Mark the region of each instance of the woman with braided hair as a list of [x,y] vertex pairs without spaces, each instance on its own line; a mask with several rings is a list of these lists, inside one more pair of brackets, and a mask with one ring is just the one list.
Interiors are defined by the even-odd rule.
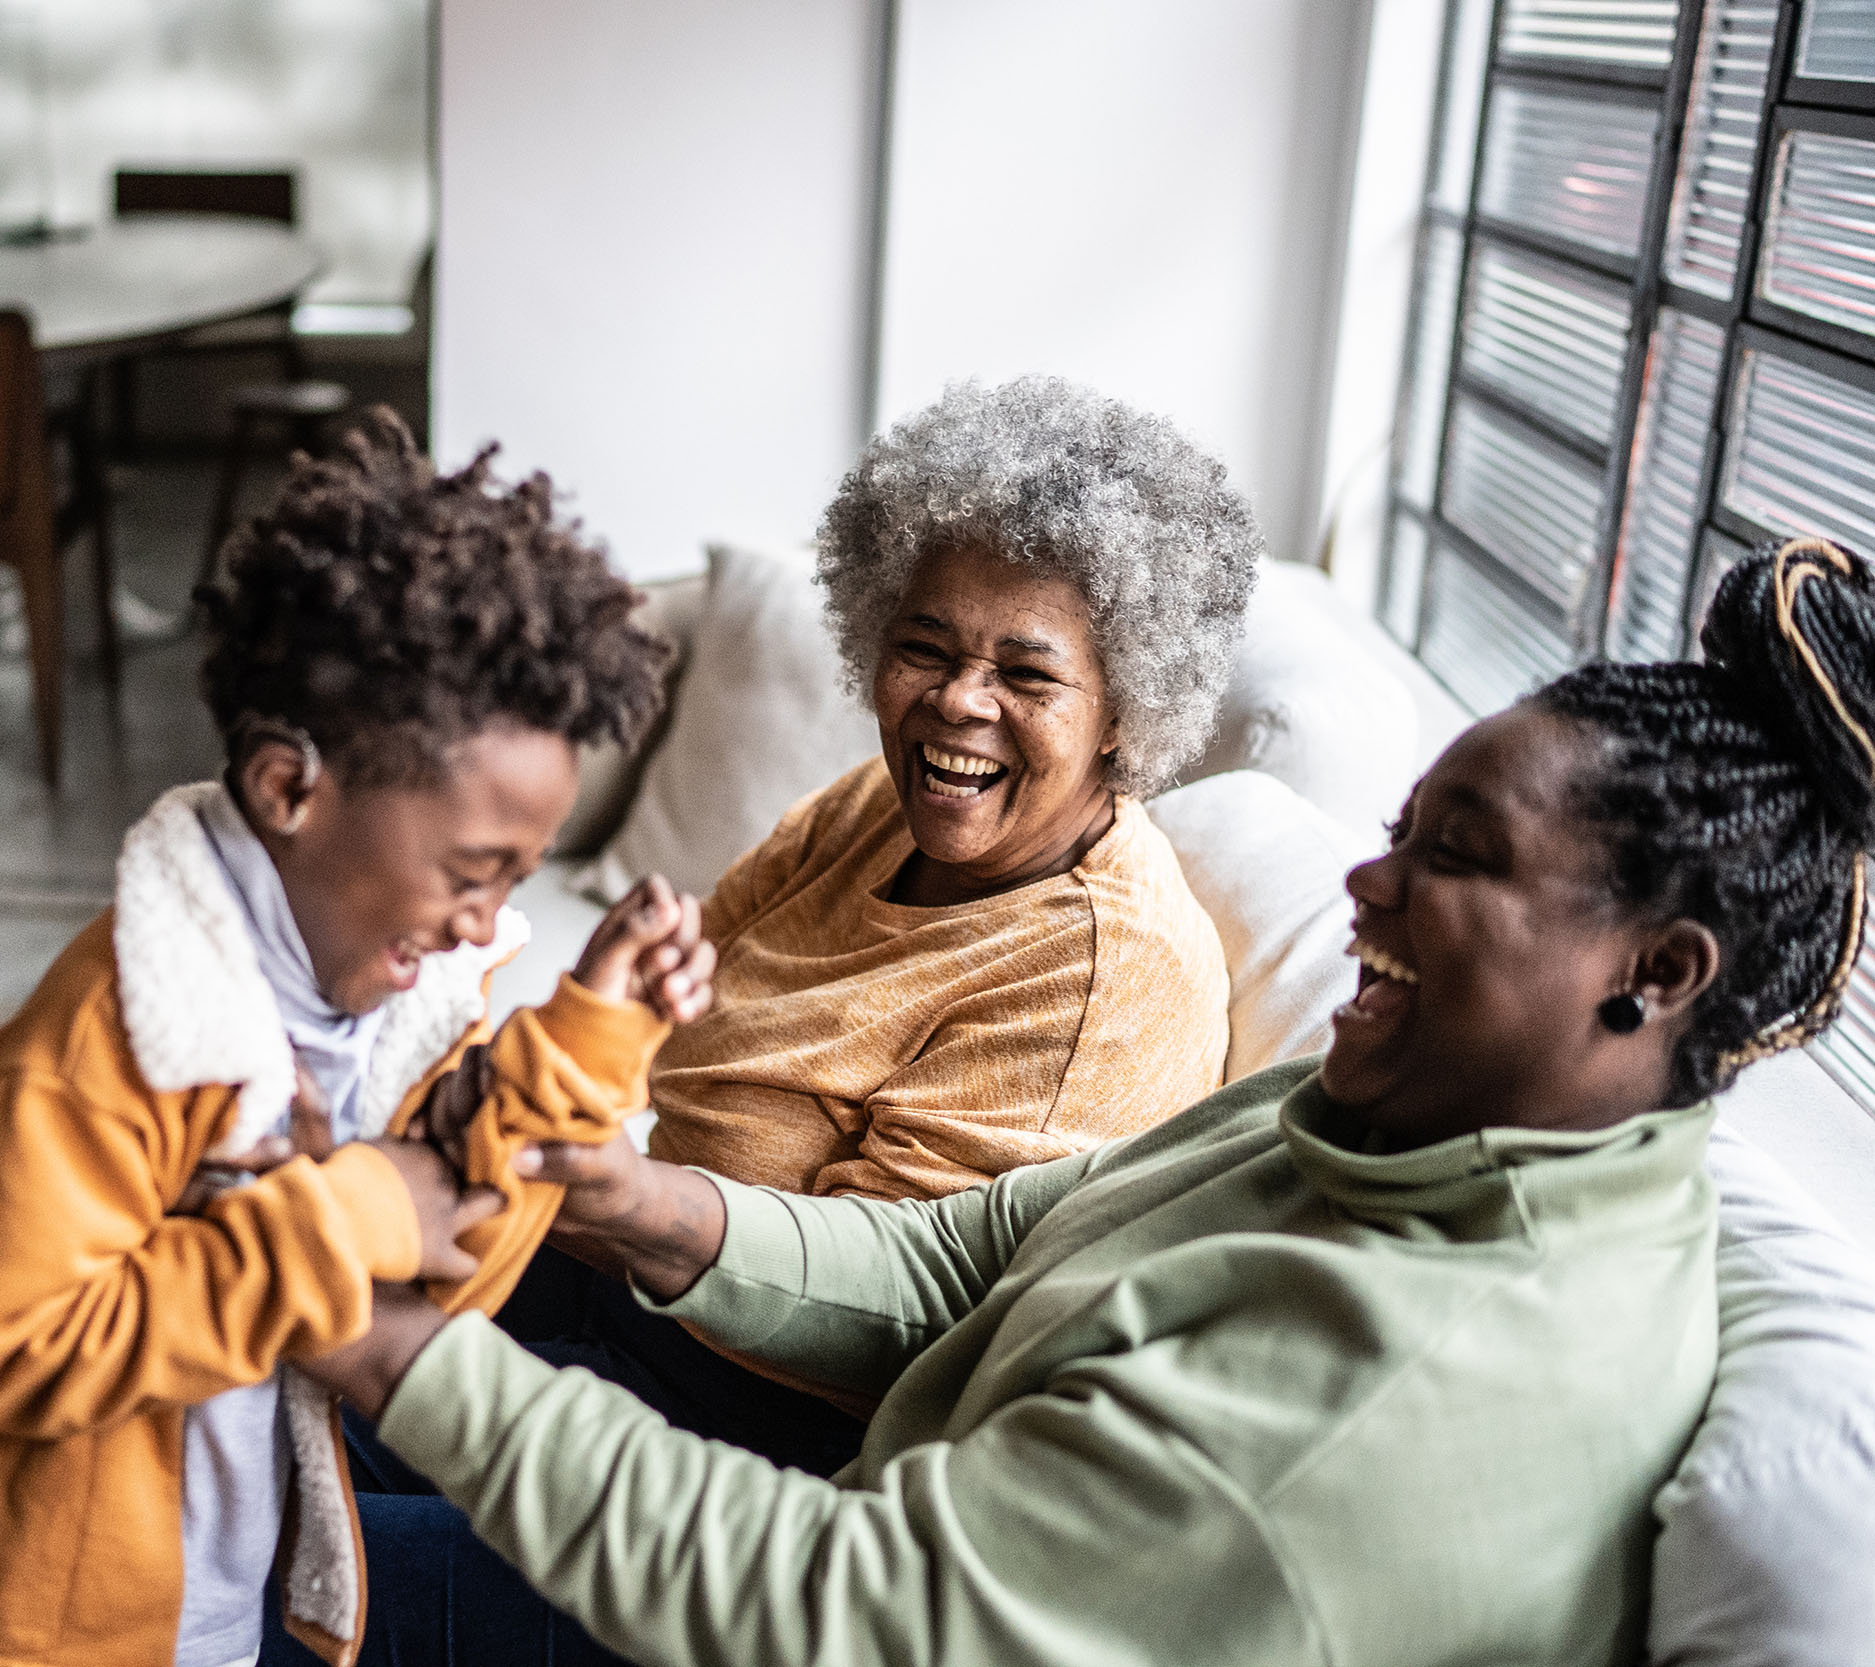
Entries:
[[1875,824],[1875,742],[1866,723],[1875,706],[1875,595],[1866,566],[1827,541],[1806,538],[1739,566],[1723,582],[1702,635],[1707,664],[1595,665],[1558,681],[1536,698],[1538,707],[1588,724],[1604,738],[1601,765],[1585,811],[1608,835],[1616,894],[1632,906],[1699,918],[1719,936],[1723,962],[1674,1055],[1670,1105],[1685,1105],[1728,1088],[1742,1066],[1815,1038],[1835,1016],[1862,940],[1866,852]]
[[[411,1560],[373,1559],[388,1632],[367,1638],[364,1662],[455,1661],[448,1639],[499,1640],[514,1659],[883,1664],[1290,1663],[1415,1667],[1456,1662],[1627,1663],[1639,1656],[1655,1493],[1679,1460],[1713,1385],[1716,1338],[1713,1188],[1701,1166],[1717,1091],[1751,1060],[1815,1036],[1832,1020],[1861,937],[1864,850],[1875,828],[1875,581],[1859,559],[1809,540],[1748,559],[1719,587],[1699,664],[1585,667],[1465,733],[1414,788],[1386,853],[1349,873],[1359,977],[1327,1052],[1235,1082],[1154,1130],[928,1203],[787,1195],[640,1158],[628,1146],[527,1148],[515,1167],[568,1185],[566,1203],[645,1302],[769,1363],[883,1397],[857,1461],[828,1482],[674,1428],[624,1388],[544,1366],[474,1315],[449,1319],[415,1293],[383,1296],[369,1338],[311,1368],[379,1421],[385,1443],[438,1483],[489,1547],[437,1519],[451,1574],[423,1588]],[[587,1631],[523,1590],[516,1569]]]

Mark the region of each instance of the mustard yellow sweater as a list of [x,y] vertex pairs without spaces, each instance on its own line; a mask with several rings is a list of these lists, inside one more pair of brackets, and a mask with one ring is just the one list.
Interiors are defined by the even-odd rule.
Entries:
[[931,909],[889,902],[891,884],[914,847],[883,760],[871,761],[794,807],[769,838],[730,868],[704,907],[704,927],[721,952],[714,1013],[671,1037],[652,1068],[653,1155],[795,1193],[938,1198],[1020,1166],[1065,1156],[1157,1124],[1220,1084],[1228,1037],[1226,965],[1214,926],[1188,890],[1172,848],[1135,800],[1120,798],[1113,827],[1070,873],[967,904]]

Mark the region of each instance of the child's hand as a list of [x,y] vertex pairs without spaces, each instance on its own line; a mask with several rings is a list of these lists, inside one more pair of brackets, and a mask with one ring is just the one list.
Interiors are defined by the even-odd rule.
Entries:
[[467,1157],[464,1137],[469,1126],[492,1091],[494,1072],[488,1061],[487,1044],[473,1044],[465,1048],[459,1066],[438,1079],[406,1130],[408,1138],[426,1140],[440,1151],[460,1174],[466,1169]]
[[284,1164],[296,1155],[306,1154],[321,1162],[334,1148],[330,1116],[325,1096],[303,1061],[295,1056],[296,1091],[289,1112],[290,1136],[267,1136],[239,1155],[205,1161],[198,1166],[180,1197],[167,1213],[174,1215],[199,1215],[216,1195]]
[[601,998],[622,1003],[628,1000],[642,1001],[672,1023],[690,1022],[707,1011],[713,996],[714,946],[701,937],[700,909],[694,896],[676,894],[663,876],[654,875],[641,882],[600,921],[571,976]]
[[504,1201],[498,1189],[482,1186],[461,1189],[456,1173],[445,1157],[425,1141],[386,1137],[368,1142],[394,1165],[406,1187],[418,1218],[421,1240],[420,1263],[415,1277],[422,1280],[461,1281],[473,1275],[480,1262],[456,1242],[463,1233],[500,1212]]

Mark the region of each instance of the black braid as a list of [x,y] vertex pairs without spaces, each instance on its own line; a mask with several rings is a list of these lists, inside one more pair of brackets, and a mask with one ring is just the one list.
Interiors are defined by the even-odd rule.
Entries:
[[1846,575],[1831,569],[1795,589],[1791,623],[1840,697],[1848,722],[1777,617],[1776,554],[1767,550],[1737,565],[1720,587],[1701,638],[1707,663],[1591,664],[1538,691],[1535,704],[1590,727],[1598,742],[1598,760],[1581,793],[1584,813],[1606,831],[1616,897],[1661,918],[1690,917],[1710,927],[1722,948],[1721,972],[1699,1000],[1673,1060],[1670,1104],[1686,1106],[1729,1086],[1754,1041],[1776,1033],[1778,1046],[1809,1040],[1833,1021],[1841,999],[1831,980],[1842,961],[1857,860],[1875,830],[1875,771],[1851,724],[1875,732],[1875,585],[1866,566],[1852,557]]

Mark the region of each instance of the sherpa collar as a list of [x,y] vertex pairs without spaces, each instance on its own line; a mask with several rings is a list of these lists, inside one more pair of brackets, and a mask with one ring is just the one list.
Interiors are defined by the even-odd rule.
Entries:
[[[163,795],[127,836],[118,862],[114,939],[121,1010],[133,1053],[149,1086],[161,1092],[179,1092],[210,1084],[240,1084],[237,1118],[210,1155],[240,1154],[277,1128],[296,1088],[291,1044],[234,895],[199,820],[203,804],[226,789],[217,781],[180,786]],[[330,1395],[288,1366],[281,1373],[289,1442],[296,1471],[297,1527],[285,1583],[286,1610],[348,1644],[356,1643],[362,1586],[340,1464]],[[380,1135],[408,1092],[485,1011],[485,973],[526,944],[530,928],[519,911],[504,906],[490,947],[469,944],[424,958],[416,985],[388,1001],[361,1095],[359,1138]]]
[[[241,911],[200,822],[200,809],[225,787],[213,781],[180,786],[164,794],[127,836],[118,864],[114,939],[121,1009],[134,1056],[148,1084],[159,1092],[178,1092],[210,1084],[240,1084],[237,1116],[212,1155],[242,1153],[278,1127],[295,1091],[292,1050],[274,995],[264,978]],[[518,910],[504,906],[490,947],[469,944],[424,958],[415,987],[388,1000],[362,1093],[359,1136],[380,1135],[409,1091],[485,1011],[483,985],[487,972],[527,943],[530,928]]]

